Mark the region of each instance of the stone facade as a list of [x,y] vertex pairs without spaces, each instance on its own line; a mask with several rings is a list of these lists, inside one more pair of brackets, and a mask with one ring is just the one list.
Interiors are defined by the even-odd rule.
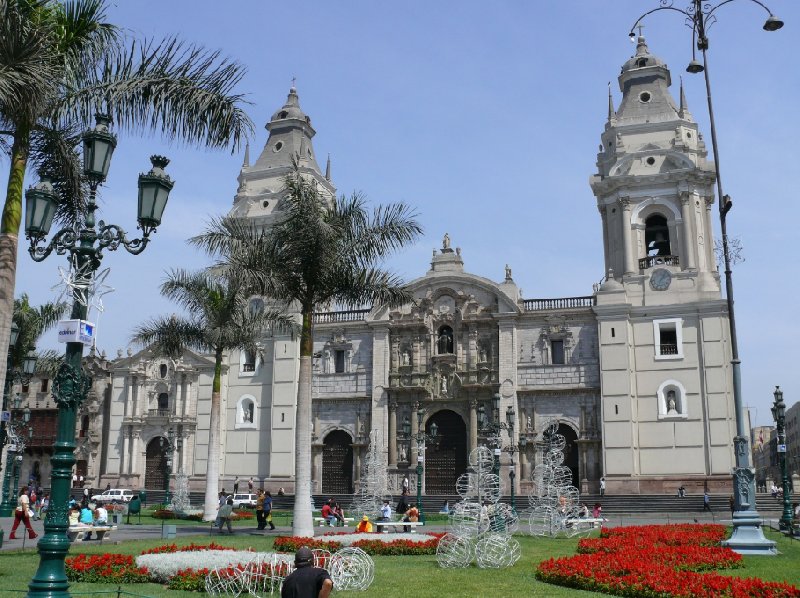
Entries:
[[[567,441],[565,460],[582,491],[596,491],[603,475],[609,492],[675,492],[680,484],[727,492],[733,460],[734,415],[731,388],[729,326],[713,249],[714,170],[681,89],[678,103],[670,94],[671,74],[640,37],[635,56],[624,64],[619,80],[622,99],[617,110],[611,97],[591,188],[596,198],[607,277],[590,296],[524,300],[509,268],[499,264],[497,281],[469,273],[464,264],[469,248],[457,248],[446,233],[425,274],[409,283],[415,301],[399,308],[320,312],[315,316],[312,421],[298,423],[312,427],[312,474],[315,492],[338,494],[354,491],[371,433],[378,432],[392,487],[398,490],[407,475],[413,489],[418,458],[425,462],[424,491],[452,494],[455,478],[464,470],[469,449],[492,440],[486,420],[502,423],[500,439],[505,448],[500,458],[506,492],[512,466],[516,475],[516,490],[524,492],[541,454],[539,433],[547,421],[556,420]],[[171,457],[199,488],[206,470],[212,363],[208,357],[190,354],[174,363],[145,351],[117,359],[110,367],[109,399],[105,429],[108,454],[100,481],[129,486],[156,485],[164,458]],[[234,477],[292,491],[299,347],[297,339],[264,336],[255,356],[236,351],[227,356],[222,385],[222,486],[230,489]],[[300,107],[296,90],[291,89],[286,104],[271,117],[265,148],[251,166],[248,147],[231,213],[267,228],[281,212],[282,182],[295,157],[303,174],[316,182],[326,198],[335,194],[328,162],[324,175],[316,161],[311,120]],[[158,444],[171,427],[181,442],[168,456]],[[412,440],[422,431],[431,436],[425,451]]]

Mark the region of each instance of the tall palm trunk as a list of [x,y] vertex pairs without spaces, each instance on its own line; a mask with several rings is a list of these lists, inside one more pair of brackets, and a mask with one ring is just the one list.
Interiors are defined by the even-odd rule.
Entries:
[[208,452],[206,475],[206,488],[204,506],[204,521],[213,521],[216,517],[216,512],[219,505],[218,497],[219,489],[220,449],[221,374],[223,353],[221,348],[215,351],[215,373],[213,383],[209,429]]
[[[0,225],[0,347],[9,347],[11,322],[13,314],[17,258],[18,238],[22,212],[22,199],[25,173],[29,154],[29,133],[27,128],[19,127],[14,137],[5,204]],[[0,381],[5,380],[7,363],[5,358],[0,358]]]
[[300,358],[299,379],[295,427],[295,498],[293,518],[293,536],[304,537],[314,537],[314,532],[312,516],[311,471],[311,438],[312,364],[313,348],[312,325],[313,307],[304,306],[302,312],[302,329],[300,343]]

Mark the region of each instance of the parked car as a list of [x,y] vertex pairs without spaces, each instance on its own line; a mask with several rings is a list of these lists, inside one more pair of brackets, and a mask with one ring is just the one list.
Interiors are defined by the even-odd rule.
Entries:
[[109,503],[113,501],[122,502],[129,502],[136,494],[133,490],[127,489],[108,489],[102,493],[91,497],[91,501],[98,503]]
[[257,503],[257,494],[233,494],[233,508],[255,508]]

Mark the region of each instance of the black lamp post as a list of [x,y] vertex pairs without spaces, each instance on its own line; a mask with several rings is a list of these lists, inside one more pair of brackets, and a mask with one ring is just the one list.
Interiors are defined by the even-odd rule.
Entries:
[[[430,435],[424,431],[423,424],[425,411],[422,409],[417,409],[417,416],[418,430],[414,438],[416,446],[417,456],[417,464],[416,468],[417,482],[417,507],[421,521],[425,522],[422,503],[422,478],[424,471],[424,457],[427,443],[437,442],[441,439],[438,435],[438,425],[433,421],[430,426]],[[407,416],[403,424],[404,433],[407,429],[410,438],[410,423]]]
[[[33,430],[30,425],[31,415],[31,411],[29,407],[22,408],[22,399],[18,394],[14,400],[14,411],[10,422],[8,435],[14,447],[14,451],[8,451],[16,454],[13,458],[7,455],[7,469],[13,469],[13,486],[10,503],[19,493],[19,477],[22,465],[25,450],[33,436]],[[5,490],[5,479],[4,481],[4,492]]]
[[[68,252],[72,269],[73,304],[71,315],[72,320],[83,320],[87,317],[89,299],[94,273],[99,268],[105,248],[112,251],[122,246],[135,256],[144,250],[161,219],[173,182],[163,171],[169,161],[162,156],[151,156],[152,169],[138,178],[138,227],[142,232],[142,238],[129,240],[121,227],[100,221],[96,227],[95,219],[97,187],[106,180],[112,155],[117,142],[116,137],[109,131],[110,117],[98,113],[95,128],[83,134],[83,172],[89,183],[90,192],[87,204],[76,225],[58,230],[48,244],[40,246],[49,232],[57,206],[57,197],[48,178],[43,176],[38,184],[26,192],[25,236],[30,240],[29,253],[34,261],[43,261],[55,250],[60,256]],[[69,596],[64,564],[70,543],[65,532],[68,528],[67,505],[74,457],[76,412],[90,388],[92,378],[82,368],[83,343],[68,341],[64,363],[60,367],[53,382],[53,395],[58,407],[57,434],[52,460],[51,501],[45,521],[45,535],[38,543],[40,561],[38,569],[30,583],[28,597],[60,597]]]
[[[722,247],[725,271],[725,285],[731,344],[734,409],[736,418],[736,435],[733,440],[735,452],[735,466],[733,474],[734,501],[733,532],[725,544],[738,552],[746,554],[776,554],[775,543],[766,539],[761,528],[761,521],[756,509],[755,473],[752,468],[741,389],[740,363],[736,330],[731,260],[726,218],[732,204],[730,197],[724,194],[720,169],[720,163],[712,100],[707,51],[709,47],[708,29],[716,20],[716,10],[734,0],[721,0],[715,5],[703,0],[692,0],[684,10],[673,6],[671,1],[661,0],[660,6],[641,15],[631,29],[630,37],[633,41],[636,36],[633,31],[647,15],[667,9],[681,14],[692,31],[692,58],[686,72],[704,74],[718,197]],[[759,0],[749,0],[767,10],[768,17],[763,26],[764,31],[775,31],[783,27],[784,22],[778,18]],[[702,63],[697,60],[694,47],[702,53]]]
[[781,530],[791,530],[793,518],[791,502],[791,493],[787,471],[786,456],[785,421],[785,404],[783,398],[783,393],[777,385],[774,394],[774,402],[771,408],[773,418],[776,423],[777,433],[777,450],[782,479],[783,503],[783,511],[779,526]]
[[[13,368],[13,350],[16,345],[19,335],[19,327],[12,321],[10,340],[7,361],[7,371],[3,390],[2,411],[2,418],[0,418],[0,453],[6,444],[9,436],[9,427],[11,423],[11,413],[9,409],[9,402],[11,390],[15,381],[27,385],[35,371],[37,359],[36,353],[32,350],[27,353],[22,362],[22,369]],[[0,516],[11,516],[16,507],[16,503],[11,493],[10,482],[12,474],[12,453],[20,452],[17,450],[13,451],[9,450],[6,457],[6,470],[4,475],[2,501],[0,505]],[[28,410],[28,418],[30,418],[30,410]]]

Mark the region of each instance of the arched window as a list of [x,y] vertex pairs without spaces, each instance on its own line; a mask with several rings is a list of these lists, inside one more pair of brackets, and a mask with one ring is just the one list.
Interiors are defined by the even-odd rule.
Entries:
[[688,417],[688,403],[685,389],[681,383],[675,380],[667,380],[661,384],[657,392],[658,406],[658,415],[659,419],[671,419],[673,418],[684,419]]
[[235,429],[249,429],[256,428],[257,424],[256,418],[257,412],[254,396],[249,395],[243,395],[238,401],[236,406]]
[[166,364],[162,363],[159,368],[159,374],[161,379],[165,379],[167,375],[168,371],[168,367]]
[[645,240],[647,256],[668,256],[672,255],[667,220],[663,215],[655,214],[648,217],[645,221]]
[[240,350],[240,377],[243,376],[247,377],[254,376],[261,360],[257,352],[245,349]]
[[437,354],[453,354],[454,350],[453,329],[449,326],[441,326],[438,331],[437,342]]
[[80,427],[79,436],[80,438],[84,438],[88,435],[89,425],[89,418],[88,414],[81,417],[81,423]]
[[158,407],[156,407],[160,410],[169,410],[169,397],[168,393],[160,393],[158,396]]

